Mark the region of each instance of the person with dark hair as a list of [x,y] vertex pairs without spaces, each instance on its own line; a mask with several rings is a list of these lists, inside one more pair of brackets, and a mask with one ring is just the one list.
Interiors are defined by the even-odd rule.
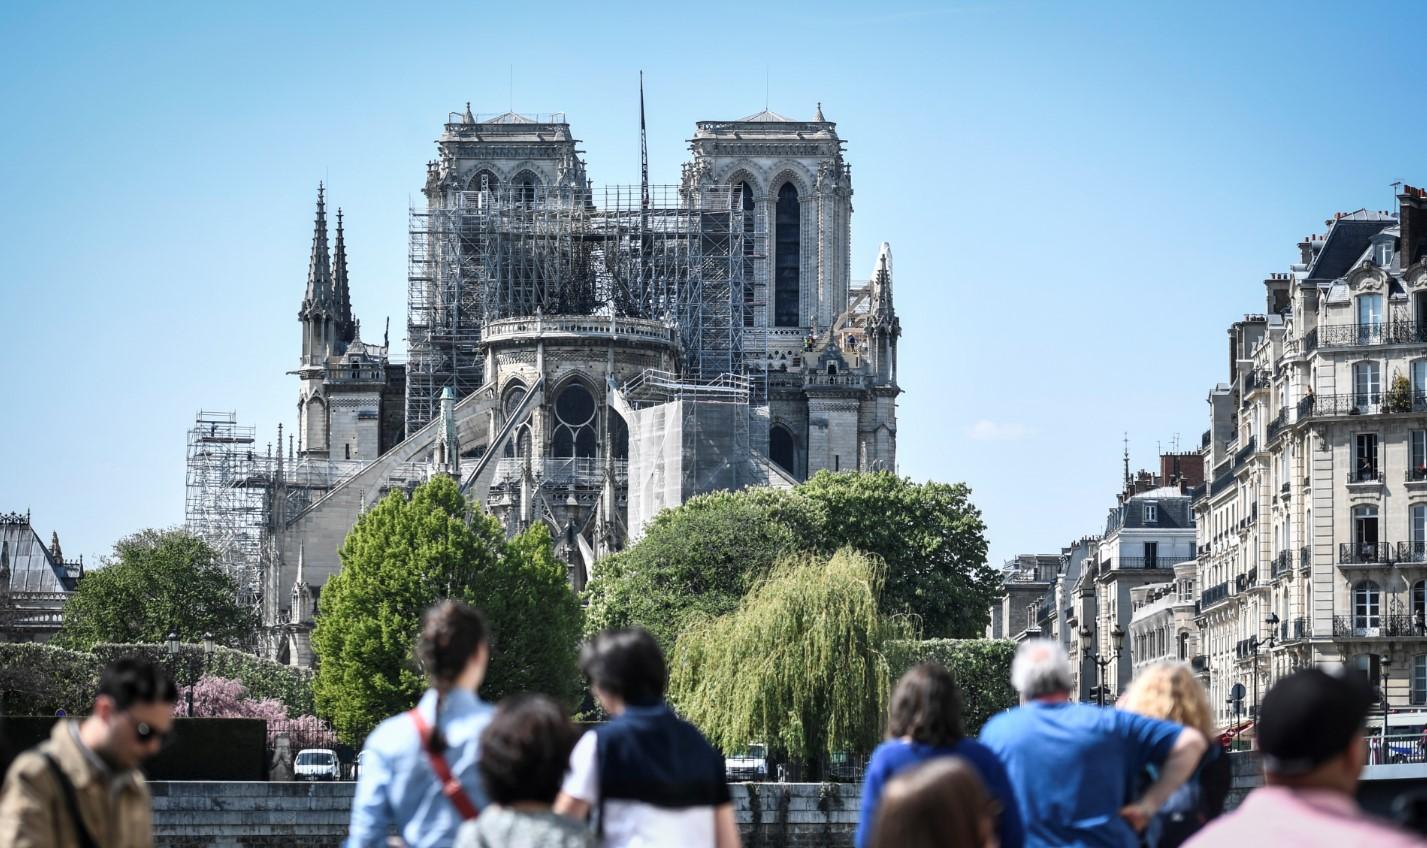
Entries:
[[464,823],[458,832],[455,848],[595,848],[594,837],[586,827],[552,811],[553,804],[558,794],[579,733],[559,705],[547,696],[532,695],[507,698],[502,702],[481,736],[478,770],[490,804],[476,821]]
[[612,719],[580,738],[571,755],[569,771],[556,802],[556,811],[582,822],[592,815],[600,845],[610,848],[633,848],[637,846],[678,846],[682,848],[737,848],[740,843],[721,756],[692,725],[676,716],[664,701],[667,673],[662,653],[650,633],[637,629],[602,631],[581,648],[580,669],[589,680],[595,698]]
[[476,695],[489,663],[489,639],[483,618],[477,609],[457,600],[445,600],[425,611],[416,652],[430,685],[414,709],[384,720],[366,739],[353,805],[347,845],[356,848],[386,845],[389,831],[395,829],[409,848],[450,848],[461,823],[475,818],[486,802],[477,771],[480,737],[495,710]]
[[91,713],[81,721],[60,720],[47,741],[18,757],[9,770],[0,799],[0,845],[9,848],[60,848],[66,846],[125,848],[152,845],[152,810],[149,790],[137,766],[156,753],[172,731],[178,691],[170,676],[156,664],[137,658],[119,658],[104,669]]
[[1356,674],[1334,675],[1313,667],[1281,678],[1265,696],[1260,707],[1257,738],[1266,784],[1250,793],[1237,809],[1209,823],[1185,844],[1189,847],[1289,845],[1307,848],[1370,845],[1381,848],[1427,845],[1427,840],[1365,814],[1354,799],[1366,757],[1365,724],[1375,697],[1365,679]]
[[1000,804],[989,796],[975,765],[960,756],[943,756],[917,764],[901,772],[886,784],[868,844],[872,848],[998,848],[996,820],[1001,811]]
[[994,823],[1001,848],[1022,848],[1024,831],[1013,791],[1004,766],[989,749],[966,736],[962,721],[962,696],[953,675],[939,663],[927,662],[913,667],[902,676],[894,690],[888,712],[887,740],[875,749],[867,766],[861,798],[861,809],[855,841],[857,848],[866,848],[889,782],[903,772],[931,760],[960,756],[975,769],[980,782],[996,801],[1000,810]]

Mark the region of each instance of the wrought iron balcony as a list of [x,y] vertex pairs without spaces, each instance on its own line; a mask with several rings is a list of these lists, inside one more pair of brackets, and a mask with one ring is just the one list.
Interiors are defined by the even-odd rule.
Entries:
[[1371,465],[1348,471],[1347,480],[1348,483],[1382,483],[1385,477],[1379,467]]
[[1303,545],[1299,551],[1299,566],[1303,569],[1307,569],[1311,567],[1312,561],[1312,549],[1310,545]]
[[1415,321],[1390,321],[1384,322],[1322,326],[1317,329],[1317,343],[1323,347],[1350,347],[1389,344],[1427,343],[1427,326],[1420,325]]
[[1258,389],[1269,387],[1271,378],[1267,371],[1260,369],[1256,369],[1245,374],[1243,380],[1243,392],[1247,394]]
[[1411,482],[1422,481],[1427,481],[1427,465],[1421,465],[1423,466],[1409,467],[1406,472],[1406,480]]
[[1398,542],[1397,549],[1396,562],[1414,564],[1427,563],[1427,542]]
[[1280,411],[1278,415],[1270,421],[1266,427],[1266,442],[1272,442],[1287,427],[1290,422],[1289,411],[1286,407]]
[[1272,577],[1276,578],[1281,576],[1292,569],[1294,557],[1292,552],[1287,549],[1278,553],[1274,558],[1272,562]]
[[1235,468],[1243,464],[1256,450],[1256,439],[1252,435],[1235,454],[1233,464]]
[[1234,580],[1234,584],[1236,592],[1243,592],[1260,585],[1258,579],[1258,571],[1256,566],[1244,574],[1237,575]]
[[1209,488],[1209,494],[1213,495],[1217,494],[1235,481],[1232,472],[1228,472],[1214,479]]
[[1192,670],[1198,674],[1207,673],[1209,669],[1209,664],[1207,656],[1203,655],[1197,655],[1192,657],[1190,662]]
[[1374,543],[1351,543],[1345,542],[1339,544],[1339,564],[1389,564],[1391,560],[1391,543],[1384,542]]
[[1213,605],[1228,599],[1230,596],[1228,582],[1224,582],[1208,589],[1201,593],[1201,609],[1206,610]]
[[1279,627],[1279,640],[1284,643],[1289,643],[1311,638],[1311,619],[1304,617],[1299,617],[1289,620],[1281,621]]
[[1418,393],[1398,395],[1379,390],[1332,394],[1310,395],[1300,401],[1298,409],[1300,419],[1310,416],[1331,417],[1420,412],[1427,411],[1427,393]]
[[1333,637],[1340,638],[1365,639],[1414,637],[1427,636],[1427,628],[1420,619],[1415,621],[1412,615],[1398,614],[1400,615],[1356,616],[1335,616],[1333,620]]

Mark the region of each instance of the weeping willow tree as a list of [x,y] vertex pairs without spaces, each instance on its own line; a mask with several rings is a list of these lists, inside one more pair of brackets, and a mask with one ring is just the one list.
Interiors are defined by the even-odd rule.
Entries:
[[846,548],[825,559],[799,558],[784,560],[748,593],[734,612],[715,618],[696,617],[677,638],[671,670],[670,696],[677,708],[723,750],[733,752],[752,742],[765,742],[773,752],[816,766],[824,756],[843,751],[869,752],[881,737],[890,673],[884,649],[889,640],[909,637],[910,628],[904,619],[880,617],[877,605],[885,574],[880,561]]

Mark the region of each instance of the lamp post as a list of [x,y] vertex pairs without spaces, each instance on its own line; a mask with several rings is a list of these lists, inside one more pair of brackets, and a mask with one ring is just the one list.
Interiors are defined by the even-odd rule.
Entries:
[[1267,646],[1270,650],[1274,647],[1277,630],[1280,620],[1276,613],[1270,612],[1265,621],[1269,628],[1269,634],[1267,640],[1255,635],[1249,642],[1252,654],[1253,703],[1250,709],[1250,719],[1256,722],[1259,705],[1258,668],[1257,660],[1260,647]]
[[[1100,706],[1104,706],[1105,697],[1104,672],[1107,667],[1118,660],[1125,633],[1117,623],[1111,633],[1115,649],[1113,654],[1107,658],[1100,654],[1097,643],[1094,649],[1089,651],[1086,655],[1097,667],[1097,701]],[[1080,633],[1083,642],[1091,642],[1097,633],[1093,627],[1087,626],[1081,629]]]
[[1380,693],[1383,711],[1383,719],[1381,737],[1382,762],[1388,762],[1387,733],[1389,714],[1388,685],[1390,676],[1389,672],[1390,654],[1382,654],[1380,661],[1380,674],[1381,682]]

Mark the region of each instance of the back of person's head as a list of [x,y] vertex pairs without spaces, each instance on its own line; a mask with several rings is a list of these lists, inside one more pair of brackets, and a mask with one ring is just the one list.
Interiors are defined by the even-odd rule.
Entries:
[[629,705],[651,705],[660,701],[663,697],[667,683],[667,671],[663,655],[655,639],[646,631],[640,628],[601,631],[582,646],[579,661],[580,670],[590,681],[592,685]]
[[925,662],[913,667],[902,676],[895,687],[889,708],[887,736],[891,738],[907,737],[917,742],[935,746],[953,745],[966,736],[962,716],[963,703],[960,690],[953,675],[943,666],[934,662]]
[[1257,732],[1257,741],[1267,779],[1276,783],[1332,786],[1350,791],[1362,767],[1364,727],[1375,697],[1366,681],[1356,673],[1333,674],[1313,668],[1298,671],[1278,681],[1263,698]]
[[1176,661],[1160,661],[1147,666],[1133,679],[1119,704],[1122,708],[1145,716],[1167,720],[1198,730],[1208,739],[1215,735],[1215,725],[1207,693],[1187,664]]
[[1054,695],[1068,694],[1072,687],[1069,659],[1063,647],[1057,642],[1044,639],[1034,639],[1021,643],[1012,664],[1011,683],[1023,699],[1032,699]]
[[481,736],[478,769],[487,794],[494,803],[506,805],[522,802],[553,803],[559,790],[579,733],[556,701],[541,695],[524,695],[504,699]]
[[445,600],[429,608],[424,614],[417,649],[418,658],[426,674],[438,688],[446,688],[454,683],[488,639],[487,627],[480,612],[469,604],[456,600]]
[[973,767],[960,756],[935,757],[897,775],[885,785],[872,826],[869,845],[873,848],[941,848],[945,846],[985,846],[993,842],[996,817],[999,813]]
[[123,712],[136,705],[153,704],[175,704],[178,698],[177,687],[168,673],[158,664],[136,657],[122,657],[108,664],[101,673],[97,698],[107,698],[115,711]]

